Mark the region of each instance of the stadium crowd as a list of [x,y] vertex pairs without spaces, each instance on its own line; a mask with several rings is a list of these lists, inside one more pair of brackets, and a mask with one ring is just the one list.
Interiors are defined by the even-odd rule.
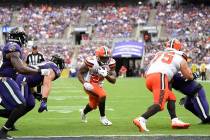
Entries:
[[210,10],[208,6],[201,5],[187,5],[183,6],[168,4],[162,5],[164,4],[159,4],[157,7],[156,21],[161,24],[161,25],[166,27],[166,30],[169,35],[180,38],[188,36],[194,39],[209,35],[209,26],[210,26],[209,22],[210,14],[209,16]]
[[2,7],[1,5],[0,10],[0,24],[4,25],[8,25],[12,20],[12,13],[13,13],[11,9],[12,8],[6,7]]
[[[81,45],[77,58],[78,66],[80,66],[84,58],[89,55],[92,55],[97,46],[101,45],[101,41],[95,41],[96,38],[107,40],[110,41],[103,43],[111,48],[113,45],[113,39],[118,38],[124,38],[133,37],[137,25],[147,25],[149,18],[151,9],[156,7],[157,11],[155,20],[158,24],[166,28],[167,33],[171,36],[181,39],[186,52],[191,58],[193,63],[199,64],[203,62],[210,63],[209,43],[209,28],[210,30],[209,17],[210,9],[206,6],[203,5],[199,6],[187,6],[172,4],[159,4],[155,7],[153,7],[149,4],[135,6],[127,5],[120,6],[113,3],[104,3],[102,4],[97,4],[85,7],[77,6],[72,7],[68,5],[64,6],[36,5],[31,4],[24,7],[20,7],[17,19],[17,24],[24,26],[26,31],[29,36],[36,40],[39,40],[53,38],[62,38],[66,29],[70,25],[77,25],[80,21],[82,17],[82,13],[84,13],[85,21],[86,26],[92,26],[93,31],[91,35],[88,43]],[[54,53],[60,53],[65,58],[65,62],[70,66],[72,55],[74,51],[73,47],[57,43],[50,45],[42,44],[38,46],[41,53],[43,53],[47,59]],[[146,43],[145,48],[145,53],[144,66],[147,66],[149,61],[157,50],[162,49],[166,40],[160,40],[156,41],[152,40],[150,43]],[[9,24],[12,20],[13,10],[10,8],[1,7],[0,12],[0,25]],[[26,49],[26,54],[30,51]]]
[[92,25],[95,27],[94,32],[94,36],[103,38],[104,37],[109,38],[126,37],[130,37],[136,26],[138,24],[146,25],[149,17],[150,10],[150,6],[149,5],[139,6],[141,7],[135,6],[128,6],[118,7],[116,6],[112,3],[108,3],[106,4],[99,4],[95,6],[88,7],[86,11],[88,19],[87,20],[87,25]]
[[27,34],[35,39],[42,39],[55,38],[59,38],[63,37],[64,30],[70,25],[74,25],[78,23],[81,15],[81,9],[78,7],[68,7],[60,6],[58,7],[46,5],[36,6],[31,4],[27,7],[24,7],[20,9],[18,19],[17,17],[18,24],[22,25],[25,27]]

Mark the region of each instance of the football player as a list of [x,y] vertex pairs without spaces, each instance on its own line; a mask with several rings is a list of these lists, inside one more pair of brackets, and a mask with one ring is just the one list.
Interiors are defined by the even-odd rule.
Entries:
[[105,79],[109,81],[109,82],[113,84],[116,82],[115,61],[115,60],[111,58],[111,51],[106,46],[102,46],[96,50],[95,55],[96,56],[90,56],[85,59],[84,63],[81,67],[78,72],[78,77],[79,81],[83,84],[84,90],[86,92],[89,97],[89,102],[86,106],[81,112],[81,118],[83,122],[87,122],[87,118],[86,117],[87,113],[98,107],[100,112],[100,120],[103,125],[107,126],[112,125],[112,122],[108,120],[105,114],[105,109],[106,93],[103,87],[103,80]]
[[53,81],[60,77],[61,72],[64,68],[65,66],[64,60],[59,56],[58,55],[54,55],[53,57],[52,55],[51,61],[46,61],[38,64],[32,67],[47,69],[51,70],[50,71],[49,75],[45,76],[39,74],[31,75],[25,75],[19,74],[16,79],[16,81],[21,89],[22,94],[23,94],[26,101],[26,106],[28,107],[28,111],[29,111],[33,109],[35,105],[35,101],[34,96],[35,92],[34,88],[39,85],[43,86],[42,87],[42,97],[40,106],[38,110],[39,113],[43,112],[45,109],[47,112],[47,101],[52,85],[52,81]]
[[[22,47],[26,45],[27,41],[27,36],[24,30],[20,27],[16,27],[11,30],[8,37],[6,41],[6,43],[2,51],[3,59],[3,63],[0,69],[0,93],[1,105],[9,110],[10,110],[7,121],[1,129],[0,132],[0,139],[12,138],[6,133],[13,127],[15,122],[26,113],[27,108],[25,104],[25,100],[21,93],[20,89],[15,81],[17,75],[17,71],[18,73],[27,74],[35,74],[48,75],[50,70],[46,69],[35,69],[28,67],[23,64],[22,57]],[[0,116],[5,117],[1,115],[5,114],[5,110],[0,110]]]
[[[34,88],[38,85],[41,85],[42,87],[42,95],[40,107],[39,106],[38,112],[42,113],[45,109],[47,112],[47,99],[50,93],[51,88],[52,84],[51,85],[52,81],[53,81],[60,77],[61,70],[65,67],[65,65],[64,61],[61,57],[57,56],[53,56],[51,60],[52,61],[46,61],[32,67],[49,69],[50,71],[49,75],[44,76],[39,74],[29,75],[18,74],[16,80],[17,83],[25,100],[26,104],[26,110],[25,114],[33,109],[35,105],[35,100],[34,96],[35,92]],[[6,108],[4,110],[4,115],[2,111],[2,114],[0,114],[6,118],[8,118],[11,112],[12,111]],[[13,126],[13,131],[16,130],[18,130],[14,127]]]
[[208,102],[206,98],[206,94],[204,89],[202,85],[199,83],[193,80],[187,80],[179,73],[178,73],[174,75],[172,82],[172,88],[179,91],[183,94],[187,96],[186,97],[181,99],[180,102],[180,104],[184,104],[184,107],[191,112],[200,119],[202,124],[205,124],[210,123],[209,106]]
[[180,41],[176,39],[173,39],[168,42],[166,46],[167,48],[163,51],[158,52],[155,56],[150,63],[150,64],[146,73],[146,85],[149,90],[154,93],[153,94],[154,100],[154,104],[150,106],[146,112],[139,117],[134,119],[133,122],[139,129],[139,131],[143,132],[144,131],[149,131],[146,126],[146,123],[147,119],[154,115],[158,112],[164,109],[164,106],[167,101],[167,108],[171,117],[172,123],[172,128],[187,128],[191,125],[189,123],[185,123],[178,119],[176,115],[175,108],[175,104],[176,98],[174,94],[170,88],[169,87],[169,83],[175,74],[180,70],[185,77],[190,80],[192,80],[195,78],[187,64],[184,53],[180,51],[182,47]]

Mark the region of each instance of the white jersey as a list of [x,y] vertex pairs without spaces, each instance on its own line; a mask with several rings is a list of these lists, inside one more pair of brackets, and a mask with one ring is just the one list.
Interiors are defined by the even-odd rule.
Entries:
[[[104,78],[97,73],[97,70],[100,66],[98,62],[96,56],[89,56],[91,57],[87,57],[85,60],[85,64],[89,69],[89,70],[85,78],[86,81],[91,82],[97,83],[101,84],[104,79]],[[108,64],[106,65],[101,66],[102,67],[106,67],[108,71],[108,72],[114,70],[115,68],[116,63],[114,59],[111,58]]]
[[148,74],[157,73],[162,73],[167,75],[169,80],[170,81],[175,74],[180,70],[180,66],[183,59],[187,57],[185,55],[184,53],[180,51],[175,51],[177,50],[173,49],[169,48],[171,49],[165,49],[165,51],[158,52],[155,56],[150,63],[150,64],[146,73],[148,76]]

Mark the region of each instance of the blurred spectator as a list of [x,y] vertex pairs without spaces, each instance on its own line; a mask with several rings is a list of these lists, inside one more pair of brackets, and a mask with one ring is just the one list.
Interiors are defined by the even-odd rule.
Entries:
[[200,67],[201,78],[202,80],[206,80],[206,70],[207,72],[206,64],[204,63],[202,63]]
[[126,77],[127,69],[124,65],[122,65],[119,71],[119,77],[123,78]]

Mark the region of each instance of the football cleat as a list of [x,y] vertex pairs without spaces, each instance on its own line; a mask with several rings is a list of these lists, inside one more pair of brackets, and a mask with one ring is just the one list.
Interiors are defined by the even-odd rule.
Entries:
[[134,125],[136,125],[138,127],[140,132],[145,132],[143,131],[148,132],[150,131],[146,128],[146,122],[147,120],[142,117],[138,118],[135,118],[133,121]]
[[107,119],[105,115],[104,117],[100,117],[100,119],[101,123],[105,126],[109,126],[112,125],[112,122]]
[[2,131],[0,131],[0,139],[13,139],[13,137],[12,137],[6,133]]
[[204,120],[202,120],[201,124],[210,124],[210,116],[209,116]]
[[191,124],[190,123],[186,123],[182,121],[177,118],[173,118],[175,119],[172,119],[172,122],[171,127],[174,129],[188,129],[186,128],[190,127]]
[[81,120],[82,122],[87,123],[87,118],[83,111],[83,109],[80,110]]

